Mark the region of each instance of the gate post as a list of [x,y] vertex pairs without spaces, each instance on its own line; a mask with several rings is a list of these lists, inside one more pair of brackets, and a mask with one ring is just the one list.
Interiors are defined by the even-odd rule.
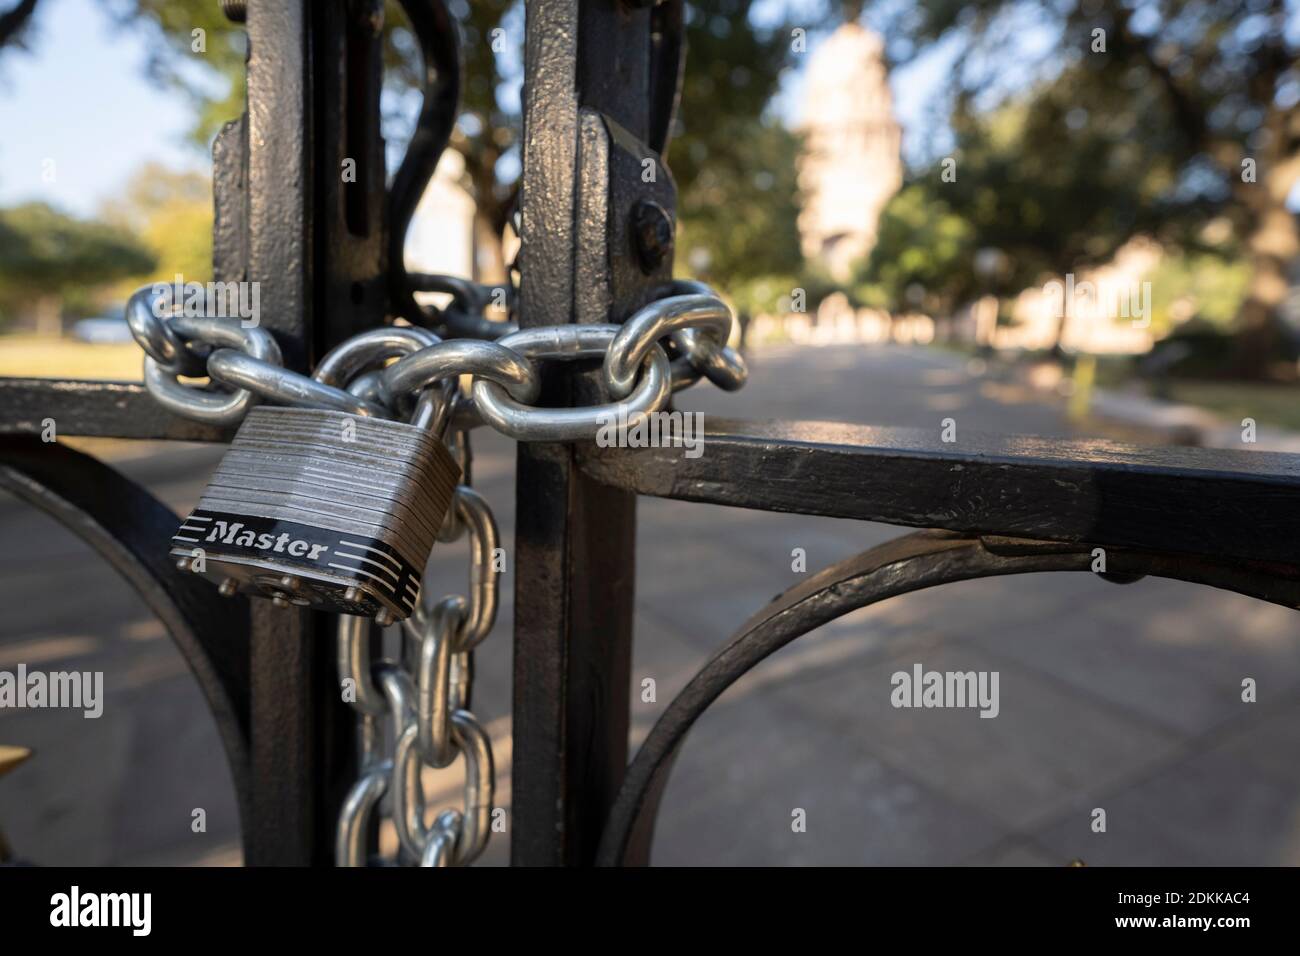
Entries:
[[[214,278],[259,283],[261,324],[276,337],[288,367],[305,373],[333,344],[383,322],[386,286],[383,149],[379,131],[379,35],[363,4],[283,0],[247,3],[246,22],[250,45],[246,114],[224,127],[214,147]],[[250,865],[331,865],[334,830],[342,800],[355,773],[354,723],[335,682],[334,617],[257,601],[251,611],[249,819],[244,824],[245,861]],[[357,175],[345,183],[339,165],[344,157],[354,161]]]
[[[634,607],[635,495],[594,482],[577,468],[573,445],[519,443],[517,479],[511,860],[517,865],[581,865],[593,862],[602,827],[626,767],[631,646]],[[671,275],[671,242],[656,263],[642,267],[632,235],[632,212],[641,200],[652,200],[672,216],[676,195],[670,175],[646,142],[656,139],[654,76],[651,12],[618,0],[528,0],[526,15],[520,322],[523,327],[561,323],[618,323],[646,301]],[[544,373],[542,404],[567,405],[602,401],[595,376],[570,362]]]

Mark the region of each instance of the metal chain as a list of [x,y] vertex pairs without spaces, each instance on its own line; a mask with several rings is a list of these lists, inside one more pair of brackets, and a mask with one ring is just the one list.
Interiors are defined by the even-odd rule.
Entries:
[[[310,377],[283,368],[276,341],[261,328],[244,328],[240,320],[220,317],[160,316],[154,291],[145,287],[133,296],[126,311],[133,335],[145,352],[145,385],[160,403],[177,414],[218,425],[237,424],[258,398],[280,404],[333,409],[364,416],[385,416],[387,404],[400,403],[436,382],[467,374],[473,378],[469,395],[460,395],[450,413],[459,429],[485,424],[521,442],[591,440],[608,420],[627,421],[663,409],[673,393],[705,377],[726,390],[740,389],[748,376],[743,358],[726,344],[732,322],[730,308],[699,284],[678,282],[669,289],[674,293],[644,306],[622,325],[557,325],[518,329],[503,323],[503,335],[494,342],[477,339],[442,340],[423,328],[392,326],[360,334],[340,345],[331,367]],[[561,409],[533,407],[541,383],[536,362],[572,360],[603,357],[602,380],[614,403]],[[358,367],[358,354],[372,367],[344,389],[345,372]],[[179,378],[205,375],[211,380],[207,386],[183,384]],[[379,354],[402,357],[386,367],[373,367]]]
[[[609,420],[625,421],[662,409],[674,392],[704,377],[728,390],[743,386],[747,373],[743,359],[726,345],[732,320],[729,308],[706,287],[678,282],[622,325],[565,325],[525,328],[503,323],[498,339],[446,339],[414,326],[388,326],[355,335],[325,355],[310,378],[283,368],[279,348],[268,333],[230,318],[163,315],[154,289],[141,289],[126,309],[132,333],[145,352],[145,386],[165,407],[181,415],[218,425],[235,425],[258,400],[409,421],[440,436],[450,431],[465,474],[469,458],[469,429],[483,423],[521,441],[589,440]],[[426,567],[415,612],[402,625],[402,649],[397,659],[379,657],[374,641],[383,632],[368,618],[340,614],[337,635],[338,672],[345,699],[358,715],[358,776],[344,801],[336,827],[335,865],[469,865],[482,854],[490,837],[496,781],[490,736],[470,709],[474,650],[493,630],[499,601],[498,529],[488,502],[467,484],[458,486],[437,539],[450,542],[467,535],[471,552],[468,593],[430,601],[436,585]],[[603,358],[601,377],[613,403],[577,408],[535,408],[541,381],[536,362]],[[460,807],[441,809],[430,824],[422,771],[449,767],[459,758],[464,766]],[[491,329],[480,308],[490,293],[463,280],[423,277],[425,287],[455,288],[463,303],[478,303],[475,332]],[[389,857],[370,857],[371,833],[386,819],[396,833],[397,850]],[[206,374],[207,386],[180,382]],[[469,376],[469,392],[460,391],[460,376]]]
[[[434,583],[426,570],[417,611],[404,624],[401,658],[374,661],[372,640],[378,632],[369,619],[341,615],[338,630],[338,664],[341,681],[353,691],[348,700],[358,715],[359,776],[346,798],[336,828],[335,860],[338,866],[360,866],[377,861],[366,858],[370,830],[380,817],[387,817],[396,832],[398,848],[394,857],[377,862],[428,866],[467,865],[483,853],[490,836],[495,785],[494,759],[489,735],[469,708],[473,650],[489,635],[495,622],[499,597],[498,530],[488,503],[469,486],[459,486],[452,505],[458,521],[439,540],[468,531],[471,553],[469,594],[448,596],[429,606]],[[460,807],[441,811],[429,826],[422,774],[424,767],[440,769],[450,766],[461,757],[464,777]]]

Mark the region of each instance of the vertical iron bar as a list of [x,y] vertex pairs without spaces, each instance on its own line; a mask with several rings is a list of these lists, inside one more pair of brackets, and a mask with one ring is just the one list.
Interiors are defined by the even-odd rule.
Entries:
[[[572,446],[519,444],[517,483],[512,859],[516,865],[578,865],[592,863],[604,819],[625,770],[634,592],[635,496],[592,482],[575,465]],[[649,14],[610,0],[530,0],[527,4],[520,314],[522,325],[619,321],[644,299],[649,276],[639,275],[632,283],[618,279],[631,252],[619,230],[640,181],[613,179],[610,137],[600,114],[614,119],[636,137],[645,138],[649,113]],[[558,369],[544,374],[542,403],[564,405],[603,400],[592,374]]]
[[[288,368],[305,369],[311,349],[311,225],[309,221],[311,118],[311,79],[307,46],[307,2],[295,0],[282,4],[252,3],[248,7],[248,281],[258,283],[264,326],[276,336]],[[314,656],[311,640],[312,620],[305,611],[278,609],[261,601],[252,601],[251,665],[252,825],[244,838],[247,865],[309,865],[313,860],[312,847],[318,809],[316,778],[315,713],[311,700]]]
[[[311,111],[306,2],[250,3],[247,16],[250,50],[247,70],[248,120],[247,279],[258,284],[264,326],[276,336],[288,367],[301,370],[309,363],[310,339],[311,245],[308,219],[311,172],[309,157]],[[253,601],[250,651],[252,824],[244,838],[248,865],[309,865],[312,861],[316,812],[314,726],[311,688],[314,671],[310,616],[304,611],[274,608],[263,601]]]
[[[363,2],[250,2],[246,21],[250,39],[247,128],[246,279],[259,283],[262,324],[276,336],[288,367],[305,372],[324,351],[351,334],[380,323],[384,313],[384,181],[378,107],[379,85],[378,34]],[[246,861],[252,865],[324,865],[332,862],[333,830],[344,794],[355,773],[353,717],[342,701],[334,671],[334,616],[254,602],[251,640],[251,822],[245,837]],[[355,181],[343,180],[342,160],[355,160]],[[238,215],[239,205],[231,202],[226,212]],[[228,253],[225,268],[238,268]]]

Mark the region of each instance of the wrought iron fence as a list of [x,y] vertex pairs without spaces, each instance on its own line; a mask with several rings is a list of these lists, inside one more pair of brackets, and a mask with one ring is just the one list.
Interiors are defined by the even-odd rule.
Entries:
[[[744,384],[744,363],[725,346],[731,312],[709,289],[671,279],[675,186],[664,165],[682,69],[682,2],[534,0],[527,7],[518,281],[501,288],[510,319],[489,322],[483,308],[496,290],[459,278],[408,274],[401,258],[406,228],[456,119],[460,68],[455,26],[441,0],[403,0],[427,67],[420,124],[390,189],[384,187],[376,4],[254,1],[225,7],[250,33],[247,112],[224,128],[215,145],[215,281],[259,284],[261,322],[185,317],[147,290],[132,301],[132,328],[148,356],[144,385],[26,379],[0,380],[0,484],[77,531],[141,593],[185,655],[217,721],[238,790],[248,864],[359,864],[378,861],[378,815],[388,812],[399,837],[396,862],[471,863],[492,829],[492,747],[471,709],[472,651],[491,631],[498,599],[497,532],[489,504],[470,487],[469,432],[485,425],[518,439],[511,852],[517,865],[648,863],[659,797],[692,724],[725,689],[774,651],[844,613],[893,596],[961,580],[1040,571],[1093,571],[1096,548],[1107,553],[1106,579],[1123,585],[1150,574],[1223,588],[1289,607],[1300,606],[1300,464],[1293,456],[1004,437],[950,444],[913,430],[807,423],[712,420],[704,433],[710,453],[693,459],[674,446],[622,447],[592,440],[611,415],[626,421],[669,408],[672,392],[705,378],[726,389]],[[473,559],[467,593],[439,601],[410,582],[385,596],[359,571],[402,549],[418,518],[383,526],[397,543],[336,567],[312,587],[311,567],[266,562],[276,575],[236,574],[252,560],[215,547],[190,554],[221,510],[196,511],[183,523],[146,491],[95,459],[38,437],[50,417],[64,434],[228,443],[257,403],[321,411],[293,422],[389,422],[433,437],[458,477],[427,537],[470,536]],[[629,763],[627,746],[637,495],[924,528],[821,571],[760,609],[683,689]],[[459,755],[466,769],[462,801],[428,821],[419,770],[450,765]],[[401,655],[381,658],[377,628],[405,616]],[[445,309],[417,304],[415,291],[450,292]],[[357,163],[353,181],[335,174],[345,159]]]

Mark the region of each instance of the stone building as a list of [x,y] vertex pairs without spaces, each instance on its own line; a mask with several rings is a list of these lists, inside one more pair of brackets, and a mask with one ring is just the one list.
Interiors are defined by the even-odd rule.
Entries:
[[800,130],[805,136],[805,149],[799,165],[799,179],[804,198],[799,224],[802,251],[807,261],[819,263],[837,281],[848,281],[854,265],[869,253],[876,241],[878,216],[902,184],[901,129],[894,116],[881,37],[857,22],[843,24],[814,52],[808,65]]
[[[473,229],[475,201],[461,183],[464,172],[464,158],[456,150],[448,149],[442,155],[433,178],[423,193],[415,211],[407,234],[405,246],[407,269],[412,272],[435,273],[474,277],[474,240]],[[419,294],[418,299],[434,298]]]

